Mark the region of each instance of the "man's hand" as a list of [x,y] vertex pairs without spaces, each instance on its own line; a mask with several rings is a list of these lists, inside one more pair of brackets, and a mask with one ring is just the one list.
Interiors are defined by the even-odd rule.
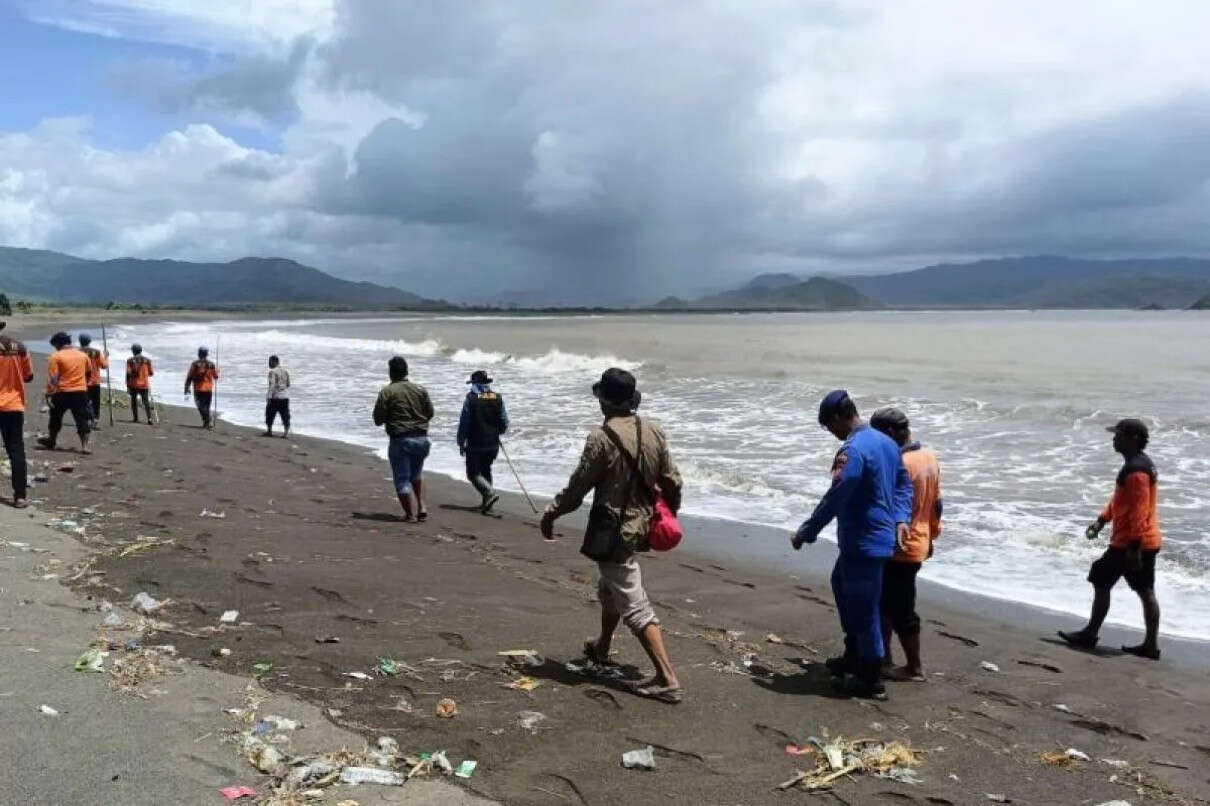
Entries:
[[465,445],[461,445],[459,446],[459,450],[460,456],[466,457],[466,449]]
[[906,523],[898,523],[896,526],[896,544],[900,551],[907,553],[907,542],[910,536],[909,528]]
[[554,541],[553,530],[553,526],[555,518],[548,513],[544,513],[541,518],[539,526],[541,534],[544,540],[550,541]]
[[807,529],[807,522],[804,522],[791,538],[791,545],[796,551],[801,549],[802,545],[815,542],[816,536],[808,534]]
[[790,541],[792,548],[796,551],[800,550],[803,544],[803,542],[797,533],[791,535]]
[[926,559],[931,559],[934,554],[935,541],[930,538],[928,553]]
[[1085,533],[1085,537],[1089,540],[1094,540],[1098,537],[1107,522],[1099,517],[1095,521],[1088,526]]

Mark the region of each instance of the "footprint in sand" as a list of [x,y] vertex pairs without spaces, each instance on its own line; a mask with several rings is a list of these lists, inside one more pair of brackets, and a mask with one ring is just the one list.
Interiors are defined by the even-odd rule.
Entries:
[[469,650],[470,646],[466,640],[461,634],[454,632],[441,632],[437,635],[450,646],[460,650]]

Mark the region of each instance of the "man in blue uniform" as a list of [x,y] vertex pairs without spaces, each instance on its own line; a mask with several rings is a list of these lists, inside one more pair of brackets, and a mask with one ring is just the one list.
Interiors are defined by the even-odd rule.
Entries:
[[843,443],[832,464],[832,486],[790,541],[795,550],[815,541],[825,526],[836,518],[839,554],[830,580],[845,639],[845,655],[829,660],[828,667],[835,676],[834,684],[841,690],[857,696],[885,698],[880,672],[884,653],[880,611],[883,565],[892,555],[897,544],[906,544],[914,494],[897,445],[888,437],[864,424],[853,401],[845,390],[833,390],[820,403],[818,423]]
[[460,417],[457,438],[460,451],[465,458],[467,478],[481,495],[480,510],[486,515],[500,498],[493,490],[492,465],[497,457],[500,447],[500,436],[507,431],[509,423],[503,398],[489,387],[492,380],[484,370],[476,370],[470,378],[471,389],[466,396]]

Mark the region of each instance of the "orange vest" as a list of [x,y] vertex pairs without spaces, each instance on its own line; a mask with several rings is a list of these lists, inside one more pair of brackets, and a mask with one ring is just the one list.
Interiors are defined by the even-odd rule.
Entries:
[[219,376],[217,365],[207,360],[200,359],[193,362],[190,366],[187,379],[191,382],[195,392],[211,392],[215,381]]
[[140,355],[129,358],[126,364],[126,383],[128,389],[137,390],[144,390],[149,389],[149,378],[154,374],[152,362],[148,359]]
[[25,411],[25,384],[33,379],[33,370],[31,360],[23,343],[5,336],[0,336],[0,411],[9,412]]
[[907,551],[896,548],[892,561],[918,563],[927,559],[931,542],[939,536],[941,530],[940,515],[937,502],[941,499],[940,468],[935,454],[930,448],[918,447],[902,452],[902,459],[913,485],[913,500],[911,521],[909,525],[909,536],[905,543]]
[[1138,542],[1143,550],[1158,550],[1163,542],[1157,514],[1158,476],[1154,465],[1146,454],[1141,453],[1126,462],[1118,475],[1114,493],[1100,517],[1104,521],[1112,523],[1111,547],[1124,548]]
[[86,391],[91,376],[91,365],[87,355],[74,347],[67,347],[58,350],[49,358],[47,368],[48,376],[47,393]]
[[101,386],[101,369],[108,369],[109,365],[108,359],[103,352],[92,347],[81,348],[82,352],[88,357],[91,371],[91,376],[88,382],[89,387]]

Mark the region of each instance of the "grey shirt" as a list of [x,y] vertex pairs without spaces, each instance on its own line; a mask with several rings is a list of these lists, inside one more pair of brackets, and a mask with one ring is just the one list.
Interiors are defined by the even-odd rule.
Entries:
[[289,399],[289,394],[290,380],[288,371],[284,367],[280,366],[273,368],[268,371],[268,384],[267,399]]

